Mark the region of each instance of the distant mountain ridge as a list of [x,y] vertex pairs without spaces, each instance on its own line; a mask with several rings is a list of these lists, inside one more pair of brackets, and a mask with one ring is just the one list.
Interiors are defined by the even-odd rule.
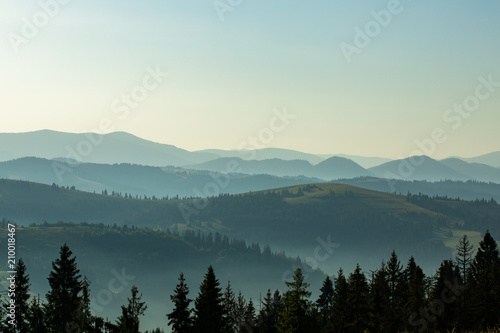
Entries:
[[58,158],[69,158],[82,162],[111,164],[118,163],[128,163],[155,166],[165,166],[172,165],[176,166],[202,162],[219,157],[213,154],[192,152],[170,145],[157,143],[142,139],[126,132],[116,132],[102,135],[94,133],[85,133],[79,134],[59,132],[46,130],[25,133],[0,133],[0,162],[25,157],[36,157],[49,159]]
[[451,158],[438,161],[426,156],[414,156],[407,158],[388,162],[378,166],[369,169],[376,177],[385,178],[407,180],[418,180],[435,181],[448,180],[461,181],[474,180],[478,181],[500,183],[500,174],[499,170],[486,164],[474,163],[470,163],[458,158]]
[[378,177],[383,178],[414,180],[420,180],[437,181],[446,179],[457,180],[467,180],[468,176],[464,175],[444,164],[443,163],[426,156],[415,156],[407,158],[388,162],[378,166],[368,169]]
[[392,161],[392,159],[379,157],[371,157],[354,155],[344,154],[337,154],[333,155],[318,155],[325,158],[326,159],[334,156],[346,158],[351,160],[358,164],[364,168],[369,168],[377,166],[387,162]]
[[493,167],[500,168],[500,151],[495,151],[497,152],[493,152],[475,157],[467,158],[458,157],[458,158],[470,163],[479,163],[488,165]]
[[209,149],[197,151],[195,152],[207,153],[217,155],[221,157],[238,158],[245,160],[261,160],[274,159],[274,158],[288,161],[293,160],[303,160],[308,162],[311,164],[317,164],[326,159],[317,155],[306,153],[288,149],[274,148],[262,148],[264,149],[248,150],[231,150]]
[[[171,166],[226,173],[227,163],[236,163],[241,173],[253,175],[272,175],[278,177],[302,177],[328,181],[338,179],[372,176],[395,179],[438,181],[448,179],[461,181],[472,180],[500,183],[500,151],[471,158],[452,158],[437,160],[427,157],[412,157],[400,160],[390,160],[385,158],[348,155],[316,155],[288,149],[268,148],[254,150],[230,151],[215,149],[191,152],[171,145],[152,142],[124,132],[116,132],[102,135],[94,133],[83,133],[79,134],[58,132],[49,130],[43,130],[26,133],[0,133],[0,162],[31,156],[46,159],[67,159],[67,161],[77,161],[83,164],[128,164],[159,167]],[[13,176],[8,177],[23,179],[23,175],[16,171]],[[307,178],[304,183],[311,182]]]
[[354,162],[348,159],[340,157],[332,157],[319,163],[316,166],[304,160],[291,160],[287,161],[279,159],[255,160],[243,160],[240,158],[231,158],[227,157],[210,161],[195,165],[187,166],[187,168],[198,170],[204,170],[218,172],[225,172],[229,163],[237,163],[240,171],[239,172],[252,175],[257,174],[268,174],[276,176],[300,176],[313,177],[325,180],[330,180],[342,178],[350,178],[373,175],[370,172]]
[[229,176],[211,172],[190,170],[174,167],[159,167],[130,164],[109,164],[81,163],[77,165],[67,164],[59,160],[50,160],[32,157],[28,157],[0,163],[0,178],[32,181],[50,185],[54,183],[60,186],[70,187],[74,186],[78,189],[83,191],[100,193],[105,190],[118,193],[152,197],[176,196],[187,197],[204,195],[208,196],[221,193],[228,193],[232,194],[307,183],[313,183],[321,180],[317,178],[297,177],[279,177],[263,174],[257,175],[233,174]]

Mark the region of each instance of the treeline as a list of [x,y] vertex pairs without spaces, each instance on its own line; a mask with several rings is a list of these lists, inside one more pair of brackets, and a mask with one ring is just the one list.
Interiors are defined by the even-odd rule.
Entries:
[[389,180],[371,177],[359,177],[351,179],[341,179],[333,181],[336,183],[348,184],[378,191],[404,194],[408,192],[414,193],[433,194],[438,194],[442,197],[457,198],[468,200],[472,200],[484,198],[488,199],[492,197],[497,201],[500,201],[500,185],[495,183],[480,182],[475,180],[461,181],[443,180],[432,182],[424,180]]
[[469,201],[465,201],[459,198],[451,198],[440,196],[430,196],[419,193],[418,195],[407,193],[407,201],[426,209],[444,214],[458,219],[464,221],[463,229],[479,231],[489,229],[491,234],[495,237],[500,237],[500,225],[497,223],[500,212],[500,206],[493,198],[489,199],[477,199]]
[[[131,287],[131,296],[128,300],[128,304],[121,306],[121,314],[114,323],[92,314],[90,300],[90,282],[86,277],[82,277],[77,266],[76,260],[68,246],[64,244],[60,250],[60,257],[52,263],[52,270],[48,278],[50,289],[46,294],[44,299],[30,296],[30,279],[23,260],[19,259],[14,269],[15,273],[8,278],[10,286],[6,295],[2,295],[0,331],[7,333],[139,333],[140,318],[142,317],[148,306],[142,300],[142,296],[135,285]],[[164,332],[158,328],[148,333],[159,333]]]
[[311,239],[315,239],[317,235],[327,233],[338,239],[348,240],[343,243],[343,248],[350,251],[365,251],[377,259],[393,249],[400,249],[401,255],[407,257],[413,255],[427,262],[440,263],[435,258],[450,257],[450,250],[441,242],[435,241],[434,232],[441,227],[449,227],[449,219],[444,216],[428,213],[418,209],[408,209],[395,212],[390,205],[397,205],[401,203],[389,201],[388,206],[379,202],[373,206],[371,200],[365,200],[362,195],[358,195],[350,190],[345,191],[321,190],[325,192],[302,204],[285,200],[289,198],[300,200],[302,196],[315,189],[312,184],[291,192],[287,189],[240,195],[223,195],[209,199],[205,209],[198,211],[190,217],[192,225],[197,227],[202,225],[202,221],[222,220],[224,226],[239,232],[240,237],[254,239],[262,243],[285,244],[292,242],[297,247],[308,246]]
[[252,332],[263,333],[294,332],[298,333],[315,332],[460,332],[472,330],[484,330],[500,326],[500,257],[496,242],[487,231],[474,257],[473,248],[465,234],[457,246],[458,253],[455,261],[444,260],[434,276],[427,277],[411,257],[404,268],[393,251],[387,263],[382,262],[380,268],[366,276],[359,265],[346,277],[341,269],[333,280],[326,276],[317,301],[310,299],[311,294],[301,268],[296,269],[292,281],[286,282],[287,290],[281,294],[277,289],[273,294],[269,289],[259,312],[251,299],[247,304],[240,294],[236,298],[229,284],[223,293],[212,267],[208,269],[198,295],[194,301],[194,307],[190,307],[189,289],[181,272],[178,284],[171,298],[175,305],[174,310],[167,316],[174,332],[182,333],[197,332]]
[[[476,252],[465,234],[459,241],[455,260],[444,260],[434,276],[426,276],[412,257],[404,268],[395,252],[375,271],[364,273],[359,265],[347,277],[341,269],[334,278],[326,277],[317,299],[312,301],[309,286],[301,269],[296,269],[284,292],[268,290],[262,304],[257,304],[251,299],[247,301],[240,291],[236,296],[229,282],[223,290],[212,266],[208,268],[195,299],[191,299],[184,275],[180,274],[178,284],[170,297],[174,305],[173,310],[165,315],[174,333],[222,333],[245,332],[265,333],[304,332],[436,332],[479,330],[500,327],[500,255],[496,242],[487,231]],[[2,300],[2,332],[51,333],[71,332],[94,333],[138,333],[141,319],[147,308],[137,287],[132,285],[129,302],[121,307],[121,315],[113,322],[91,314],[90,301],[90,281],[81,275],[71,251],[65,243],[60,250],[60,257],[52,263],[52,270],[48,278],[50,288],[44,299],[29,297],[30,281],[24,261],[20,259],[15,268],[16,273],[9,280],[16,290]],[[150,333],[158,333],[163,331],[159,328]]]

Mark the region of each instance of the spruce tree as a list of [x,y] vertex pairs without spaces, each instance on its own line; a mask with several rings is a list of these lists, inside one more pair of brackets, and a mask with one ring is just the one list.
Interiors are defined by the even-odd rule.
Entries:
[[231,287],[230,280],[228,283],[224,291],[223,298],[223,312],[224,332],[229,333],[234,332],[238,325],[236,317],[236,298],[234,293]]
[[80,314],[79,310],[82,303],[82,295],[81,297],[82,285],[81,276],[77,267],[76,260],[67,244],[64,244],[60,250],[60,257],[51,264],[53,268],[48,278],[50,289],[46,295],[47,303],[45,307],[46,321],[49,330],[55,332],[66,332],[66,330],[72,330],[80,321]]
[[458,244],[456,248],[457,252],[456,261],[461,273],[464,284],[467,284],[467,277],[470,265],[472,261],[473,253],[473,246],[470,242],[466,234],[460,239]]
[[205,276],[204,280],[200,286],[199,294],[195,301],[195,316],[194,323],[195,331],[199,332],[214,333],[218,333],[223,332],[224,328],[223,317],[223,310],[221,289],[219,286],[219,282],[216,277],[212,266],[209,266],[208,270]]
[[311,292],[307,290],[310,284],[306,282],[300,266],[294,272],[293,281],[286,281],[285,283],[288,288],[283,297],[283,307],[279,317],[281,317],[277,325],[278,332],[284,332],[305,333],[313,331],[310,326],[311,317],[309,319],[311,305],[307,300],[311,296]]
[[326,328],[327,323],[332,311],[333,295],[334,290],[333,289],[333,282],[328,275],[323,282],[323,285],[320,289],[321,293],[316,303],[318,308],[320,312],[321,320],[321,326]]
[[269,288],[264,299],[263,306],[260,312],[259,317],[259,324],[257,331],[259,333],[276,333],[277,329],[275,326],[277,322],[278,317],[279,305],[280,301],[279,291],[276,291],[278,294],[273,296]]
[[471,314],[470,299],[470,291],[468,277],[469,279],[470,268],[473,258],[473,246],[470,242],[466,234],[460,239],[456,249],[457,251],[456,262],[461,274],[462,284],[463,282],[464,288],[463,293],[460,298],[460,308],[459,327],[470,327],[471,325],[470,321],[472,320]]
[[345,330],[347,326],[347,320],[348,320],[346,311],[347,305],[347,298],[348,288],[347,281],[345,277],[342,269],[340,268],[334,281],[334,289],[332,305],[332,312],[327,328],[327,332],[341,332]]
[[184,274],[182,272],[178,278],[179,282],[174,290],[174,294],[170,296],[171,300],[174,304],[174,308],[172,312],[167,315],[168,320],[168,325],[172,327],[172,333],[188,333],[192,331],[192,323],[191,310],[189,307],[192,300],[188,298],[189,289],[185,282]]
[[241,332],[244,333],[252,333],[257,323],[256,324],[256,319],[255,308],[252,299],[250,299],[246,307],[245,312],[244,318],[245,318],[244,322],[241,328]]
[[411,325],[410,320],[411,316],[415,313],[419,313],[419,310],[425,306],[426,277],[423,271],[415,262],[412,256],[409,261],[405,270],[405,275],[407,280],[406,284],[407,288],[407,300],[404,307],[403,316],[403,327],[410,331],[415,327]]
[[452,330],[458,325],[459,315],[459,302],[457,299],[458,295],[453,292],[450,288],[450,286],[462,284],[460,272],[457,266],[455,266],[451,260],[444,260],[441,264],[438,270],[437,277],[431,292],[430,316],[431,322],[433,322],[437,330],[443,331]]
[[28,315],[28,321],[30,325],[29,333],[47,333],[49,332],[46,326],[45,315],[43,306],[40,301],[40,297],[36,298],[33,298],[30,304]]
[[358,263],[354,272],[350,274],[348,279],[347,300],[347,306],[345,310],[347,313],[348,318],[347,323],[346,332],[354,332],[352,333],[362,332],[368,328],[369,323],[369,319],[368,315],[369,307],[368,299],[369,295],[369,288],[365,276],[361,270],[361,269]]
[[82,296],[81,303],[79,311],[80,317],[80,326],[83,332],[93,332],[97,330],[100,326],[103,319],[99,317],[93,316],[91,312],[90,299],[90,295],[91,291],[90,286],[90,280],[85,276],[82,282]]
[[30,299],[29,290],[30,285],[29,280],[29,276],[26,271],[27,269],[22,258],[20,258],[17,263],[15,269],[16,273],[14,275],[15,287],[15,292],[12,299],[15,303],[15,320],[16,332],[23,333],[28,332],[29,324],[28,320],[29,312],[29,297]]
[[122,315],[118,318],[117,323],[118,328],[120,333],[139,333],[140,321],[140,317],[143,316],[148,306],[142,300],[142,294],[140,295],[137,287],[134,284],[131,288],[131,298],[128,298],[128,302],[127,306],[122,306]]
[[498,248],[496,242],[488,231],[487,231],[480,243],[475,257],[471,265],[470,271],[469,284],[471,286],[472,304],[473,322],[476,324],[475,328],[480,329],[492,328],[499,324],[500,304],[498,300],[500,293],[500,257]]
[[405,295],[405,278],[402,266],[394,250],[387,264],[387,274],[389,289],[389,295],[391,319],[391,325],[388,329],[388,332],[398,332],[398,331],[402,325],[402,310],[406,302]]
[[386,266],[385,262],[382,262],[381,267],[374,273],[370,295],[370,316],[369,325],[372,331],[377,332],[387,332],[391,326],[390,295]]
[[247,303],[241,291],[239,291],[238,296],[236,300],[236,304],[234,316],[235,321],[237,325],[237,330],[240,330],[242,326],[243,327],[245,320],[245,316],[247,305]]

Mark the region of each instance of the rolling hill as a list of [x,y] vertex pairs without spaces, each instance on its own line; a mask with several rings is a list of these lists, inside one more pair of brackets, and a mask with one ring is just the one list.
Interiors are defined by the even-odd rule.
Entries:
[[[498,223],[500,208],[496,203],[479,207],[473,202],[457,202],[438,198],[425,201],[411,202],[410,197],[374,191],[342,184],[315,184],[296,186],[237,195],[223,195],[207,199],[163,200],[141,200],[89,193],[26,182],[2,180],[0,184],[0,210],[3,216],[23,224],[63,221],[112,224],[166,229],[183,231],[188,229],[222,233],[230,237],[263,244],[270,244],[273,249],[286,251],[290,255],[315,259],[315,249],[326,242],[336,243],[338,247],[323,261],[316,260],[315,265],[331,275],[341,266],[351,270],[357,261],[367,268],[376,267],[380,259],[386,257],[394,248],[404,258],[413,255],[425,267],[433,269],[442,258],[451,256],[451,249],[444,246],[453,236],[452,230],[470,230],[482,232],[486,225],[495,237],[500,238],[500,227]],[[455,205],[455,211],[462,211],[462,217],[449,210],[449,205]]]
[[[100,193],[105,190],[118,193],[152,197],[179,196],[197,196],[224,193],[239,193],[321,181],[317,178],[295,177],[278,177],[267,175],[249,175],[233,173],[229,175],[215,174],[211,172],[189,170],[173,167],[156,167],[128,164],[105,164],[83,163],[77,165],[65,163],[61,161],[36,158],[23,158],[0,163],[0,178],[32,181],[50,185],[54,183],[61,186],[75,187],[81,190]],[[215,188],[212,184],[216,184]]]
[[492,198],[500,203],[500,184],[472,181],[453,181],[449,180],[433,182],[425,181],[391,180],[372,177],[361,177],[353,179],[339,179],[334,182],[341,183],[378,191],[393,193],[405,194],[409,193],[416,194],[420,193],[431,196],[436,196],[454,198],[460,198],[466,200],[486,199],[488,200]]

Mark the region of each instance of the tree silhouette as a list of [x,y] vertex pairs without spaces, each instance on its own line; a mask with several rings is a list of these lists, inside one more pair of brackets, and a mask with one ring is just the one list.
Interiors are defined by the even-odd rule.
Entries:
[[363,332],[368,327],[369,319],[367,315],[369,311],[369,302],[368,304],[369,290],[365,275],[364,275],[361,269],[358,263],[354,272],[350,274],[348,279],[347,300],[347,306],[345,310],[347,312],[348,320],[347,326],[345,332]]
[[206,274],[204,280],[200,286],[199,294],[195,301],[195,318],[194,323],[195,331],[199,332],[214,333],[222,332],[223,328],[223,310],[221,289],[219,286],[219,282],[216,277],[212,266],[210,265]]
[[187,333],[191,332],[192,328],[192,323],[193,321],[191,315],[192,310],[189,307],[192,300],[188,298],[189,289],[185,282],[184,274],[182,272],[179,277],[179,283],[174,290],[174,294],[170,296],[171,300],[174,304],[174,308],[172,312],[167,315],[168,320],[168,325],[172,327],[172,332],[177,333]]
[[457,252],[456,261],[461,273],[464,284],[467,284],[467,277],[469,268],[472,261],[473,251],[473,246],[470,242],[466,234],[459,240],[459,243],[456,248]]
[[118,318],[117,323],[118,328],[120,333],[139,333],[140,317],[144,315],[147,305],[142,300],[142,294],[140,295],[137,287],[134,284],[131,288],[131,298],[128,298],[128,305],[121,307],[122,311],[122,315]]
[[51,289],[47,292],[46,297],[47,303],[45,307],[45,312],[47,325],[50,331],[59,332],[66,332],[66,330],[74,329],[76,324],[80,322],[80,315],[79,310],[82,303],[82,295],[81,297],[82,285],[80,271],[77,267],[76,260],[67,244],[64,244],[60,250],[60,258],[51,263],[53,268],[48,278],[49,284]]
[[20,258],[17,263],[16,267],[15,282],[16,285],[15,294],[12,298],[14,300],[16,307],[16,320],[15,320],[17,332],[22,333],[28,332],[29,324],[28,320],[29,310],[29,297],[30,299],[29,290],[30,285],[29,280],[29,276],[26,272],[27,269],[22,258]]
[[470,315],[471,314],[470,303],[470,290],[468,287],[469,283],[468,279],[470,274],[470,267],[472,263],[473,257],[473,246],[470,242],[467,235],[465,233],[459,241],[456,248],[457,250],[456,262],[461,274],[462,283],[467,287],[466,288],[460,298],[460,315],[459,322],[461,326],[470,326],[469,323],[472,319]]
[[333,283],[328,275],[324,280],[323,285],[320,289],[321,293],[316,303],[321,315],[321,325],[324,327],[327,323],[332,311],[333,295],[334,291],[333,287]]
[[487,231],[480,243],[475,257],[471,265],[471,277],[469,277],[471,288],[471,294],[474,295],[472,307],[474,318],[473,322],[480,328],[484,329],[489,327],[493,327],[499,323],[500,305],[498,298],[500,294],[500,259],[498,247],[496,242],[488,231]]
[[237,307],[236,298],[231,286],[229,280],[223,296],[223,306],[224,332],[230,333],[234,332],[237,328],[239,323],[237,317]]
[[334,281],[334,289],[332,307],[332,314],[330,320],[328,324],[328,332],[336,332],[344,330],[347,325],[347,315],[345,311],[347,307],[347,296],[348,288],[347,281],[344,275],[342,268],[340,268]]
[[277,325],[278,329],[278,332],[288,332],[305,333],[311,331],[308,325],[311,318],[307,318],[310,306],[308,299],[311,295],[311,291],[308,291],[309,283],[306,283],[303,273],[300,267],[294,271],[293,281],[286,281],[285,283],[288,289],[283,296],[282,310],[280,314],[280,319]]

